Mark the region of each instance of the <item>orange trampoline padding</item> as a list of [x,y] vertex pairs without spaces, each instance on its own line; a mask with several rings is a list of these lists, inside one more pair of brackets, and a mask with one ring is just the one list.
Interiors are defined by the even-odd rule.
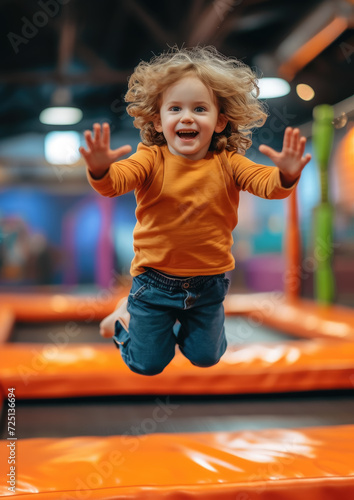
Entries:
[[136,374],[130,371],[122,360],[119,351],[112,345],[80,344],[5,344],[0,351],[0,384],[5,389],[11,386],[16,387],[16,398],[46,398],[129,394],[229,394],[344,389],[352,389],[354,385],[354,344],[334,341],[299,341],[285,344],[252,344],[228,350],[217,365],[206,369],[194,366],[178,351],[173,361],[161,374],[151,377]]
[[[3,481],[0,486],[0,496],[17,496],[22,499],[30,499],[34,493],[36,499],[71,500],[79,498],[109,500],[121,498],[154,500],[160,498],[167,500],[195,499],[212,500],[352,500],[354,489],[354,426],[341,426],[290,430],[284,429],[238,432],[187,434],[156,434],[136,436],[84,437],[60,439],[24,439],[16,442],[16,494],[9,492]],[[8,452],[7,441],[2,441],[0,459],[2,470],[6,470]]]
[[0,306],[0,345],[3,343],[7,342],[10,336],[13,327],[15,323],[15,316],[13,312],[9,309],[2,306],[1,308]]
[[225,300],[225,312],[230,315],[236,315],[243,314],[249,316],[253,323],[257,325],[262,324],[269,326],[282,332],[306,338],[333,339],[343,341],[354,341],[354,308],[335,305],[322,305],[310,300],[296,299],[287,299],[285,295],[279,292],[256,294],[229,294]]
[[[337,305],[323,306],[309,300],[289,300],[280,291],[260,294],[229,294],[225,300],[225,312],[229,315],[249,315],[253,324],[258,325],[264,324],[279,330],[299,337],[333,339],[345,341],[354,341],[354,309]],[[119,300],[129,294],[129,288],[121,287],[116,289],[99,290],[95,296],[76,296],[68,294],[0,294],[0,301],[1,307],[12,313],[17,321],[63,321],[67,320],[88,322],[101,319],[111,313]],[[0,342],[3,335],[0,329]]]
[[113,311],[118,301],[129,294],[129,288],[120,288],[118,289],[103,289],[99,291],[93,296],[78,296],[67,294],[0,294],[0,303],[2,307],[12,312],[18,321],[62,321],[69,320],[90,321],[102,319]]

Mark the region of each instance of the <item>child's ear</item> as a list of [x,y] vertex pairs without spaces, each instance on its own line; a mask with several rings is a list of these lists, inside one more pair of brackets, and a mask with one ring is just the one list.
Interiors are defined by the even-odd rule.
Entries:
[[155,130],[159,133],[163,132],[162,131],[162,125],[160,115],[158,114],[157,116],[156,114],[153,120],[153,123]]
[[215,132],[217,133],[221,133],[225,128],[228,122],[228,120],[227,118],[224,114],[220,113],[215,127]]

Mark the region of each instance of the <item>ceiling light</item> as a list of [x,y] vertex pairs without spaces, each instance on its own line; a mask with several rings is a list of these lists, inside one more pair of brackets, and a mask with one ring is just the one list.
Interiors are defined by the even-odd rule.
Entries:
[[51,125],[70,125],[78,123],[82,119],[83,113],[79,108],[69,107],[51,107],[43,110],[40,114],[39,119],[41,123]]
[[46,161],[51,164],[56,165],[71,165],[76,163],[80,159],[80,154],[78,150],[80,146],[80,134],[75,131],[67,131],[61,132],[57,131],[55,132],[51,132],[46,135],[44,144]]
[[312,87],[306,84],[298,84],[296,87],[296,91],[298,96],[303,100],[305,101],[309,101],[313,99],[315,95],[315,93]]
[[269,78],[265,77],[260,80],[258,84],[260,90],[259,99],[275,98],[284,96],[288,94],[291,89],[289,84],[286,80],[279,78]]

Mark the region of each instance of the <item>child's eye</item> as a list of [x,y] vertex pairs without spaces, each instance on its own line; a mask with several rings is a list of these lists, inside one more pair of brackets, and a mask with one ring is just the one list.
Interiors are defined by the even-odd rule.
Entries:
[[195,111],[199,113],[202,112],[206,111],[206,109],[204,107],[200,106],[199,106],[195,108]]
[[176,112],[180,111],[180,107],[178,106],[173,106],[168,110],[175,112]]

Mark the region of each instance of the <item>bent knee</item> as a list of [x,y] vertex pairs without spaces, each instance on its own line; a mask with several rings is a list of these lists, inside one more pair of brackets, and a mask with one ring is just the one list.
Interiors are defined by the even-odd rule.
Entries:
[[165,366],[161,367],[151,367],[143,369],[142,369],[140,373],[143,375],[150,376],[152,376],[160,374],[164,370]]
[[203,357],[205,358],[195,359],[190,359],[191,363],[196,366],[203,368],[207,368],[216,365],[220,360],[220,358],[212,357]]
[[127,363],[130,369],[134,372],[142,375],[151,376],[160,374],[164,370],[168,363],[163,364],[159,363],[149,363],[142,365],[136,366],[129,363],[130,364]]

